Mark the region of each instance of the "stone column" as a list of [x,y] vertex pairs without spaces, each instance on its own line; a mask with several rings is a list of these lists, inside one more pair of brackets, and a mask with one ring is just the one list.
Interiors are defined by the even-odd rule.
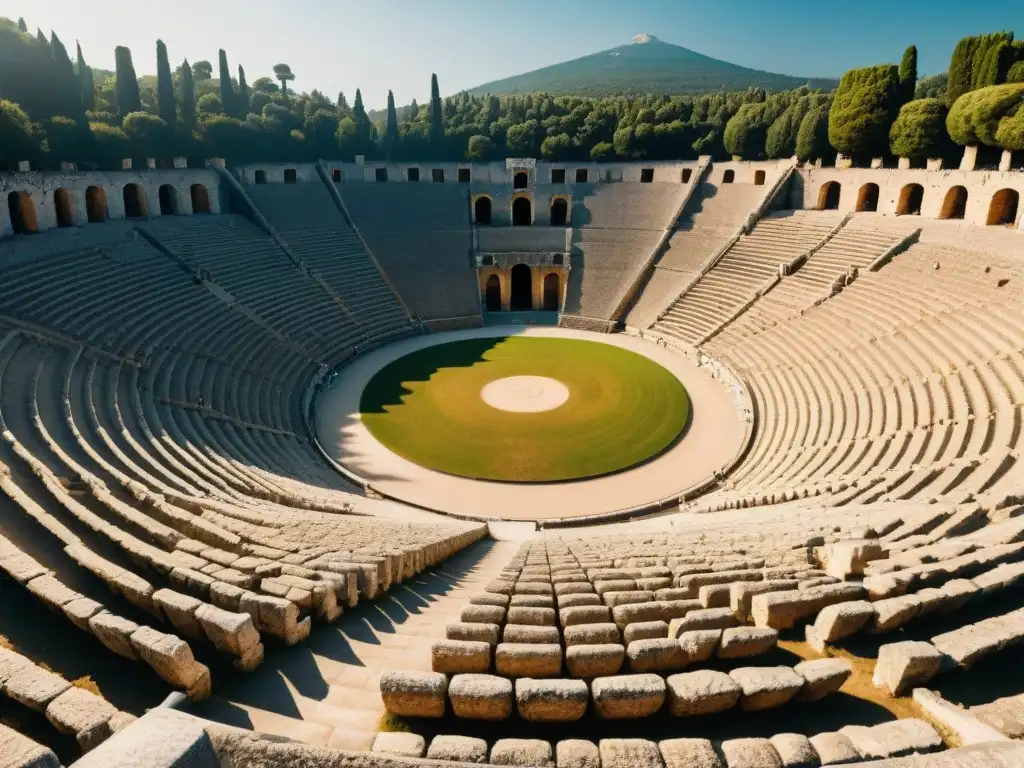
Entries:
[[960,168],[961,171],[973,171],[975,168],[977,160],[978,146],[966,146],[964,149],[964,153],[961,161]]
[[835,167],[838,169],[844,170],[852,167],[852,158],[841,153],[836,155]]
[[911,167],[911,161],[909,157],[900,157],[898,160],[898,170],[909,170]]
[[942,170],[943,166],[943,158],[929,158],[927,161],[927,170],[931,171],[935,171]]
[[880,169],[884,167],[884,159],[880,157],[876,158],[872,158],[870,165],[871,169]]
[[999,171],[1003,172],[1011,170],[1013,153],[1012,150],[1005,149],[1002,153],[998,168]]

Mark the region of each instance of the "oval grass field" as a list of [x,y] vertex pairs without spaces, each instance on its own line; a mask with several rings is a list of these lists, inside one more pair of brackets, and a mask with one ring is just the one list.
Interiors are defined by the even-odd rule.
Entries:
[[[655,456],[671,445],[688,424],[689,402],[685,389],[673,374],[642,355],[600,342],[543,337],[516,336],[465,340],[432,346],[391,362],[375,374],[361,394],[361,420],[374,437],[393,452],[417,464],[446,473],[478,479],[517,482],[559,481],[597,476],[628,468]],[[515,376],[542,376],[557,380],[569,389],[569,399],[558,408],[536,413],[513,413],[490,406],[481,398],[482,387],[495,380]]]

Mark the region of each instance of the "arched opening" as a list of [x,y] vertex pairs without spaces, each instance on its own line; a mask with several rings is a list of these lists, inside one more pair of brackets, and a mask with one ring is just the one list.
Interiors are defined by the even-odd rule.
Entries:
[[192,184],[190,190],[191,199],[193,214],[207,214],[211,213],[210,199],[207,188],[202,184]]
[[756,170],[754,177],[754,185],[761,186],[765,184],[766,174],[764,170]]
[[735,171],[730,169],[731,170],[725,170],[723,174],[722,181],[723,184],[729,184],[734,183],[735,177]]
[[552,200],[550,216],[550,222],[551,226],[565,226],[567,222],[568,210],[568,206],[567,201],[563,198],[556,198]]
[[987,220],[988,225],[1010,226],[1016,222],[1019,202],[1019,193],[1015,190],[1007,188],[998,191],[993,197],[990,204]]
[[137,184],[133,183],[129,183],[124,186],[123,191],[123,198],[125,214],[126,218],[140,218],[146,216],[148,212],[145,195],[141,187]]
[[899,215],[920,215],[924,191],[922,185],[914,183],[903,186],[901,191],[896,212]]
[[164,216],[173,215],[178,215],[179,211],[178,198],[177,190],[171,185],[165,184],[160,187],[158,192],[159,202],[160,214]]
[[266,184],[267,180],[266,171],[258,169],[255,172],[255,184]]
[[66,228],[74,226],[74,219],[73,208],[69,191],[64,188],[58,188],[54,194],[54,200],[56,211],[58,227]]
[[8,205],[13,232],[17,234],[25,234],[37,232],[37,222],[35,213],[34,204],[29,193],[15,191],[8,194]]
[[91,186],[86,189],[86,196],[87,218],[89,223],[100,223],[105,221],[107,217],[107,203],[105,191],[102,187]]
[[968,197],[968,193],[965,187],[959,185],[951,188],[945,196],[939,216],[940,219],[964,219],[966,211]]
[[490,225],[492,220],[492,205],[490,197],[482,197],[477,198],[474,204],[474,213],[476,224]]
[[689,182],[691,178],[692,174],[692,169],[688,168],[683,168],[681,175],[681,183],[685,184]]
[[526,189],[528,185],[528,174],[524,171],[517,171],[514,176],[514,189]]
[[495,274],[491,274],[486,281],[485,298],[485,306],[487,311],[492,312],[502,311],[500,278]]
[[517,264],[511,268],[511,311],[527,311],[532,310],[532,272],[530,266],[523,264]]
[[558,311],[559,307],[559,276],[555,273],[549,273],[544,277],[543,286],[543,309],[546,311]]
[[859,189],[856,207],[856,212],[877,212],[879,199],[879,186],[874,183],[866,183]]
[[513,200],[512,210],[513,226],[528,226],[532,224],[532,208],[530,199],[525,197],[519,197]]
[[822,185],[819,191],[817,206],[817,210],[836,210],[839,206],[841,194],[841,185],[837,182],[831,181]]
[[297,174],[295,169],[290,168],[284,170],[284,183],[289,184],[293,184],[297,183]]

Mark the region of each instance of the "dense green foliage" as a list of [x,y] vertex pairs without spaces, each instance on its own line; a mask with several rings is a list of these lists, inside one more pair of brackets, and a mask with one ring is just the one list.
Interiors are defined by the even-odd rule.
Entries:
[[949,150],[950,144],[945,125],[947,111],[944,103],[941,99],[928,98],[909,102],[902,107],[899,114],[890,131],[890,146],[892,153],[901,157],[920,158],[943,157]]
[[166,45],[159,39],[157,45],[157,88],[158,112],[161,119],[169,126],[177,125],[177,105]]
[[948,134],[957,144],[973,146],[981,144],[998,147],[1002,145],[997,136],[1001,121],[1012,117],[1024,108],[1024,84],[1003,84],[975,90],[962,95],[951,107],[946,122]]
[[884,154],[888,145],[889,130],[898,113],[901,102],[900,82],[897,68],[893,65],[877,66],[851,70],[844,75],[836,92],[829,115],[829,141],[836,150],[845,154],[877,156]]
[[1000,121],[996,136],[997,143],[1004,148],[1016,151],[1024,151],[1024,107],[1020,107],[1014,115],[1004,118]]
[[923,77],[918,80],[914,93],[914,99],[931,98],[939,98],[945,100],[947,91],[948,81],[948,73],[939,73],[939,74]]
[[964,94],[977,89],[1006,82],[1000,76],[1005,77],[1005,71],[1009,69],[1010,58],[1019,50],[1015,45],[1008,51],[1007,47],[1013,40],[1013,32],[1001,32],[964,38],[958,42],[951,59],[947,97],[947,104],[951,105]]
[[912,45],[905,50],[899,69],[899,77],[901,92],[901,99],[904,103],[913,99],[916,90],[917,80],[917,63],[918,55],[916,46]]
[[141,110],[141,100],[139,84],[134,67],[130,50],[122,46],[115,48],[116,78],[116,100],[117,114],[123,118],[127,115]]
[[829,142],[829,115],[830,109],[822,105],[809,110],[802,121],[797,135],[796,146],[796,154],[801,161],[829,160],[835,153]]

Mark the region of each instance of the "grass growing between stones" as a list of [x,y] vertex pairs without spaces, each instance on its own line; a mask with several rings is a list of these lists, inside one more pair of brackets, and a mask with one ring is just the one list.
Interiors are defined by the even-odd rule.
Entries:
[[[655,362],[633,352],[599,342],[540,337],[506,337],[452,342],[417,351],[385,366],[368,382],[360,401],[361,419],[376,439],[396,453],[420,465],[451,474],[481,479],[520,482],[546,482],[597,476],[637,465],[667,449],[688,425],[690,407],[686,391],[676,377]],[[559,381],[569,389],[569,400],[557,408],[537,413],[514,413],[487,405],[479,393],[491,381],[515,376],[545,376]]]

